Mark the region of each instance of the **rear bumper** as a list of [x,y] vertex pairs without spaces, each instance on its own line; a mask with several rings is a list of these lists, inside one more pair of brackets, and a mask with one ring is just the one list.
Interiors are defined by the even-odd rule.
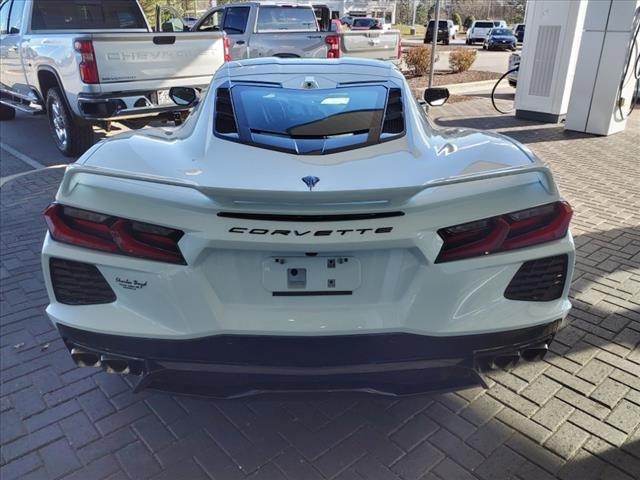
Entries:
[[543,354],[562,322],[557,320],[551,323],[515,330],[482,334],[438,337],[403,333],[315,336],[241,335],[217,335],[184,340],[172,340],[112,335],[81,330],[61,324],[56,325],[69,349],[94,354],[96,359],[102,358],[104,368],[110,360],[129,362],[131,371],[141,375],[138,388],[149,388],[221,397],[231,397],[270,391],[309,390],[363,390],[395,395],[413,394],[436,390],[449,390],[483,382],[481,373],[503,358],[537,358]]
[[513,49],[517,48],[515,43],[510,43],[506,44],[502,43],[488,43],[488,48],[496,50],[502,50]]
[[[448,32],[439,31],[438,34],[437,38],[438,42],[444,41],[450,39],[450,36]],[[424,39],[424,43],[431,43],[433,39],[433,33],[428,31],[425,35]]]
[[[174,113],[188,110],[184,106],[172,105],[159,105],[152,103],[145,95],[140,95],[137,99],[134,97],[79,97],[78,102],[78,109],[82,118],[88,120],[107,121],[112,120],[114,121],[119,120],[148,117]],[[132,106],[131,103],[139,102],[142,106]]]

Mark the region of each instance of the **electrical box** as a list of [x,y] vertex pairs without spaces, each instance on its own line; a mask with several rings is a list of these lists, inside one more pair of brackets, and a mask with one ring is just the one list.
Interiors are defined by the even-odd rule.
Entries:
[[[578,50],[582,34],[587,5],[587,1],[528,0],[525,15],[526,33],[521,54],[515,105],[516,109],[516,117],[552,123],[558,123],[564,120],[567,111],[578,55]],[[588,3],[599,3],[592,0]]]

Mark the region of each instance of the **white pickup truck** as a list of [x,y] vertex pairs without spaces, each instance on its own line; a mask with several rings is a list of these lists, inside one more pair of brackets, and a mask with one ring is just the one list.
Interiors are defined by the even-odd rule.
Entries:
[[[330,58],[355,57],[382,60],[398,61],[401,55],[401,43],[400,32],[396,30],[364,30],[340,32],[324,31],[319,27],[314,9],[311,4],[289,4],[269,2],[245,2],[228,4],[209,9],[191,29],[192,32],[225,32],[230,40],[230,55],[233,60],[267,57],[294,58]],[[316,8],[327,7],[316,4]]]
[[121,121],[132,127],[138,127],[155,118],[178,119],[187,107],[175,103],[167,93],[173,87],[206,88],[216,70],[228,57],[228,43],[223,32],[208,31],[187,35],[152,32],[137,0],[0,0],[0,120],[12,120],[16,110],[32,113],[47,113],[54,140],[59,150],[67,156],[79,155],[94,143],[93,125],[107,126],[111,120]]

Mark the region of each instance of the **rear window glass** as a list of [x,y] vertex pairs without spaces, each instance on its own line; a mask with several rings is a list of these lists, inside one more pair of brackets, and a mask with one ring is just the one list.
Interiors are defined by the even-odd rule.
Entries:
[[306,8],[282,6],[261,6],[258,11],[257,30],[260,31],[285,30],[312,31],[317,31],[317,23],[315,14],[312,8]]
[[353,26],[358,27],[369,27],[375,24],[377,22],[373,19],[355,19],[353,23]]
[[134,29],[147,29],[144,18],[135,0],[35,0],[33,9],[31,30],[53,30]]
[[247,85],[236,85],[231,90],[232,100],[241,140],[277,149],[303,154],[328,153],[335,150],[345,149],[367,143],[372,135],[380,136],[388,90],[383,86],[352,87],[333,89],[303,90]]
[[476,22],[474,26],[474,28],[492,28],[494,27],[494,23],[492,22]]

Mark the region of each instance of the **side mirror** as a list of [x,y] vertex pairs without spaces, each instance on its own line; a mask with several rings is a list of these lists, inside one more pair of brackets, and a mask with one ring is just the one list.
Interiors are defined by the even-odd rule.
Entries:
[[190,107],[195,105],[199,100],[199,92],[195,88],[187,87],[172,87],[169,91],[169,96],[174,103],[180,106]]
[[447,101],[449,97],[449,90],[446,88],[426,88],[423,97],[427,104],[431,106],[439,106],[444,105]]

